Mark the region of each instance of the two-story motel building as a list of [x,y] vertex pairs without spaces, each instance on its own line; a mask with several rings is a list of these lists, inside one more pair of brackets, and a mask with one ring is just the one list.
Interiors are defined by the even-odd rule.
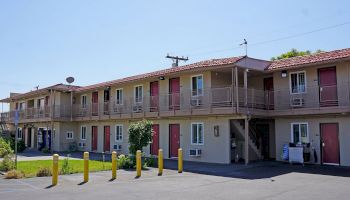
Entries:
[[128,136],[127,131],[129,124],[145,118],[153,121],[153,142],[143,151],[148,155],[156,155],[159,148],[163,149],[165,158],[176,158],[179,146],[184,150],[184,160],[217,163],[229,163],[242,159],[246,160],[271,159],[281,160],[283,145],[291,143],[308,144],[315,150],[316,159],[310,159],[317,163],[350,166],[350,116],[350,49],[343,49],[313,55],[296,57],[272,62],[248,57],[236,57],[208,60],[93,85],[82,87],[60,84],[21,94],[12,93],[9,97],[1,100],[1,102],[10,104],[10,112],[0,114],[2,123],[13,129],[15,110],[19,110],[19,120],[18,137],[23,139],[28,147],[37,149],[50,148],[55,151],[67,151],[76,148],[81,151],[102,152],[110,152],[114,150],[124,154],[128,154]]

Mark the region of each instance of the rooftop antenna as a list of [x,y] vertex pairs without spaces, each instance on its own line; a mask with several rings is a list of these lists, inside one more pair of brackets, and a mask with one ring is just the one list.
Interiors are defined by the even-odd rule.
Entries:
[[187,56],[186,59],[183,55],[182,57],[176,56],[171,56],[170,57],[169,52],[166,57],[166,58],[171,59],[172,59],[173,63],[172,65],[173,67],[177,67],[179,63],[179,59],[181,61],[183,61],[185,62],[189,60]]
[[247,58],[247,47],[248,43],[246,39],[244,39],[244,42],[240,44],[240,46],[245,45],[245,55]]

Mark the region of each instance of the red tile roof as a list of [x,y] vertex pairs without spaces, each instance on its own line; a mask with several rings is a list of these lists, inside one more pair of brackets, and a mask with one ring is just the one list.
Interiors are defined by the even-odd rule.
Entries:
[[268,70],[288,69],[290,68],[299,67],[304,65],[319,64],[331,62],[341,59],[350,59],[350,48],[346,48],[346,49],[337,50],[326,52],[311,55],[305,56],[299,56],[291,58],[273,61],[268,68]]
[[204,70],[211,67],[233,64],[245,57],[243,56],[239,56],[241,57],[233,57],[218,59],[214,59],[202,61],[182,66],[169,68],[167,69],[152,72],[124,78],[111,81],[109,81],[88,86],[79,88],[75,91],[79,92],[86,91],[108,86],[139,80],[155,77],[164,76],[175,73],[180,72],[198,69]]
[[28,92],[14,95],[5,99],[1,99],[0,102],[9,102],[12,100],[17,100],[33,96],[39,95],[48,94],[50,89],[52,89],[58,91],[64,91],[75,90],[81,87],[77,86],[62,84],[57,84],[52,86],[51,86]]

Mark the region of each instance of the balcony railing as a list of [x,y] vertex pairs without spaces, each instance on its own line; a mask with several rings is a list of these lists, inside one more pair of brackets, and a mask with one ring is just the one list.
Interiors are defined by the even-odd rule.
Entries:
[[[189,90],[183,90],[179,93],[163,94],[156,96],[145,95],[142,99],[124,98],[123,101],[116,101],[112,100],[108,102],[85,104],[74,104],[72,109],[70,105],[57,105],[52,108],[48,106],[41,108],[30,108],[19,111],[19,116],[20,120],[50,119],[67,119],[83,117],[96,117],[117,115],[121,116],[126,114],[130,116],[139,114],[160,115],[164,113],[176,113],[180,112],[179,115],[187,112],[190,113],[197,110],[201,111],[204,110],[203,114],[212,112],[214,110],[224,108],[216,111],[217,115],[221,112],[238,113],[247,113],[254,114],[254,111],[258,111],[263,115],[265,110],[267,114],[274,114],[274,111],[282,111],[312,109],[343,107],[350,107],[349,83],[326,86],[321,87],[317,86],[307,87],[304,93],[291,93],[289,88],[272,91],[267,91],[249,88],[247,89],[240,87],[236,90],[230,86],[205,89],[195,94]],[[14,119],[14,111],[0,114],[3,120],[10,121]]]

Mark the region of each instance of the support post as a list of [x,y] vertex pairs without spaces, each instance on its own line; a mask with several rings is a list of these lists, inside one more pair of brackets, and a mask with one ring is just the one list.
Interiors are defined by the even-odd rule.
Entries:
[[84,161],[84,183],[88,182],[89,180],[89,152],[84,152],[84,157],[83,155]]
[[235,67],[235,90],[236,106],[236,111],[238,114],[239,110],[239,99],[238,94],[239,96],[238,85],[238,67]]
[[139,150],[137,150],[136,155],[136,167],[137,173],[136,177],[141,177],[141,151]]
[[163,151],[164,150],[160,149],[158,151],[158,176],[161,176],[163,172]]
[[178,173],[182,173],[183,171],[183,153],[182,148],[179,148],[178,151]]
[[112,180],[113,180],[117,178],[117,155],[116,151],[113,151],[112,154]]
[[52,175],[52,186],[54,186],[58,184],[58,166],[59,156],[58,154],[54,154],[53,156],[53,160]]
[[249,138],[250,140],[249,135],[249,122],[247,116],[245,119],[245,130],[244,128],[245,134],[245,141],[244,145],[245,151],[245,165],[248,165],[249,163]]
[[247,77],[248,69],[245,69],[244,72],[244,96],[245,94],[244,98],[245,102],[244,103],[246,108],[248,105],[248,82]]

